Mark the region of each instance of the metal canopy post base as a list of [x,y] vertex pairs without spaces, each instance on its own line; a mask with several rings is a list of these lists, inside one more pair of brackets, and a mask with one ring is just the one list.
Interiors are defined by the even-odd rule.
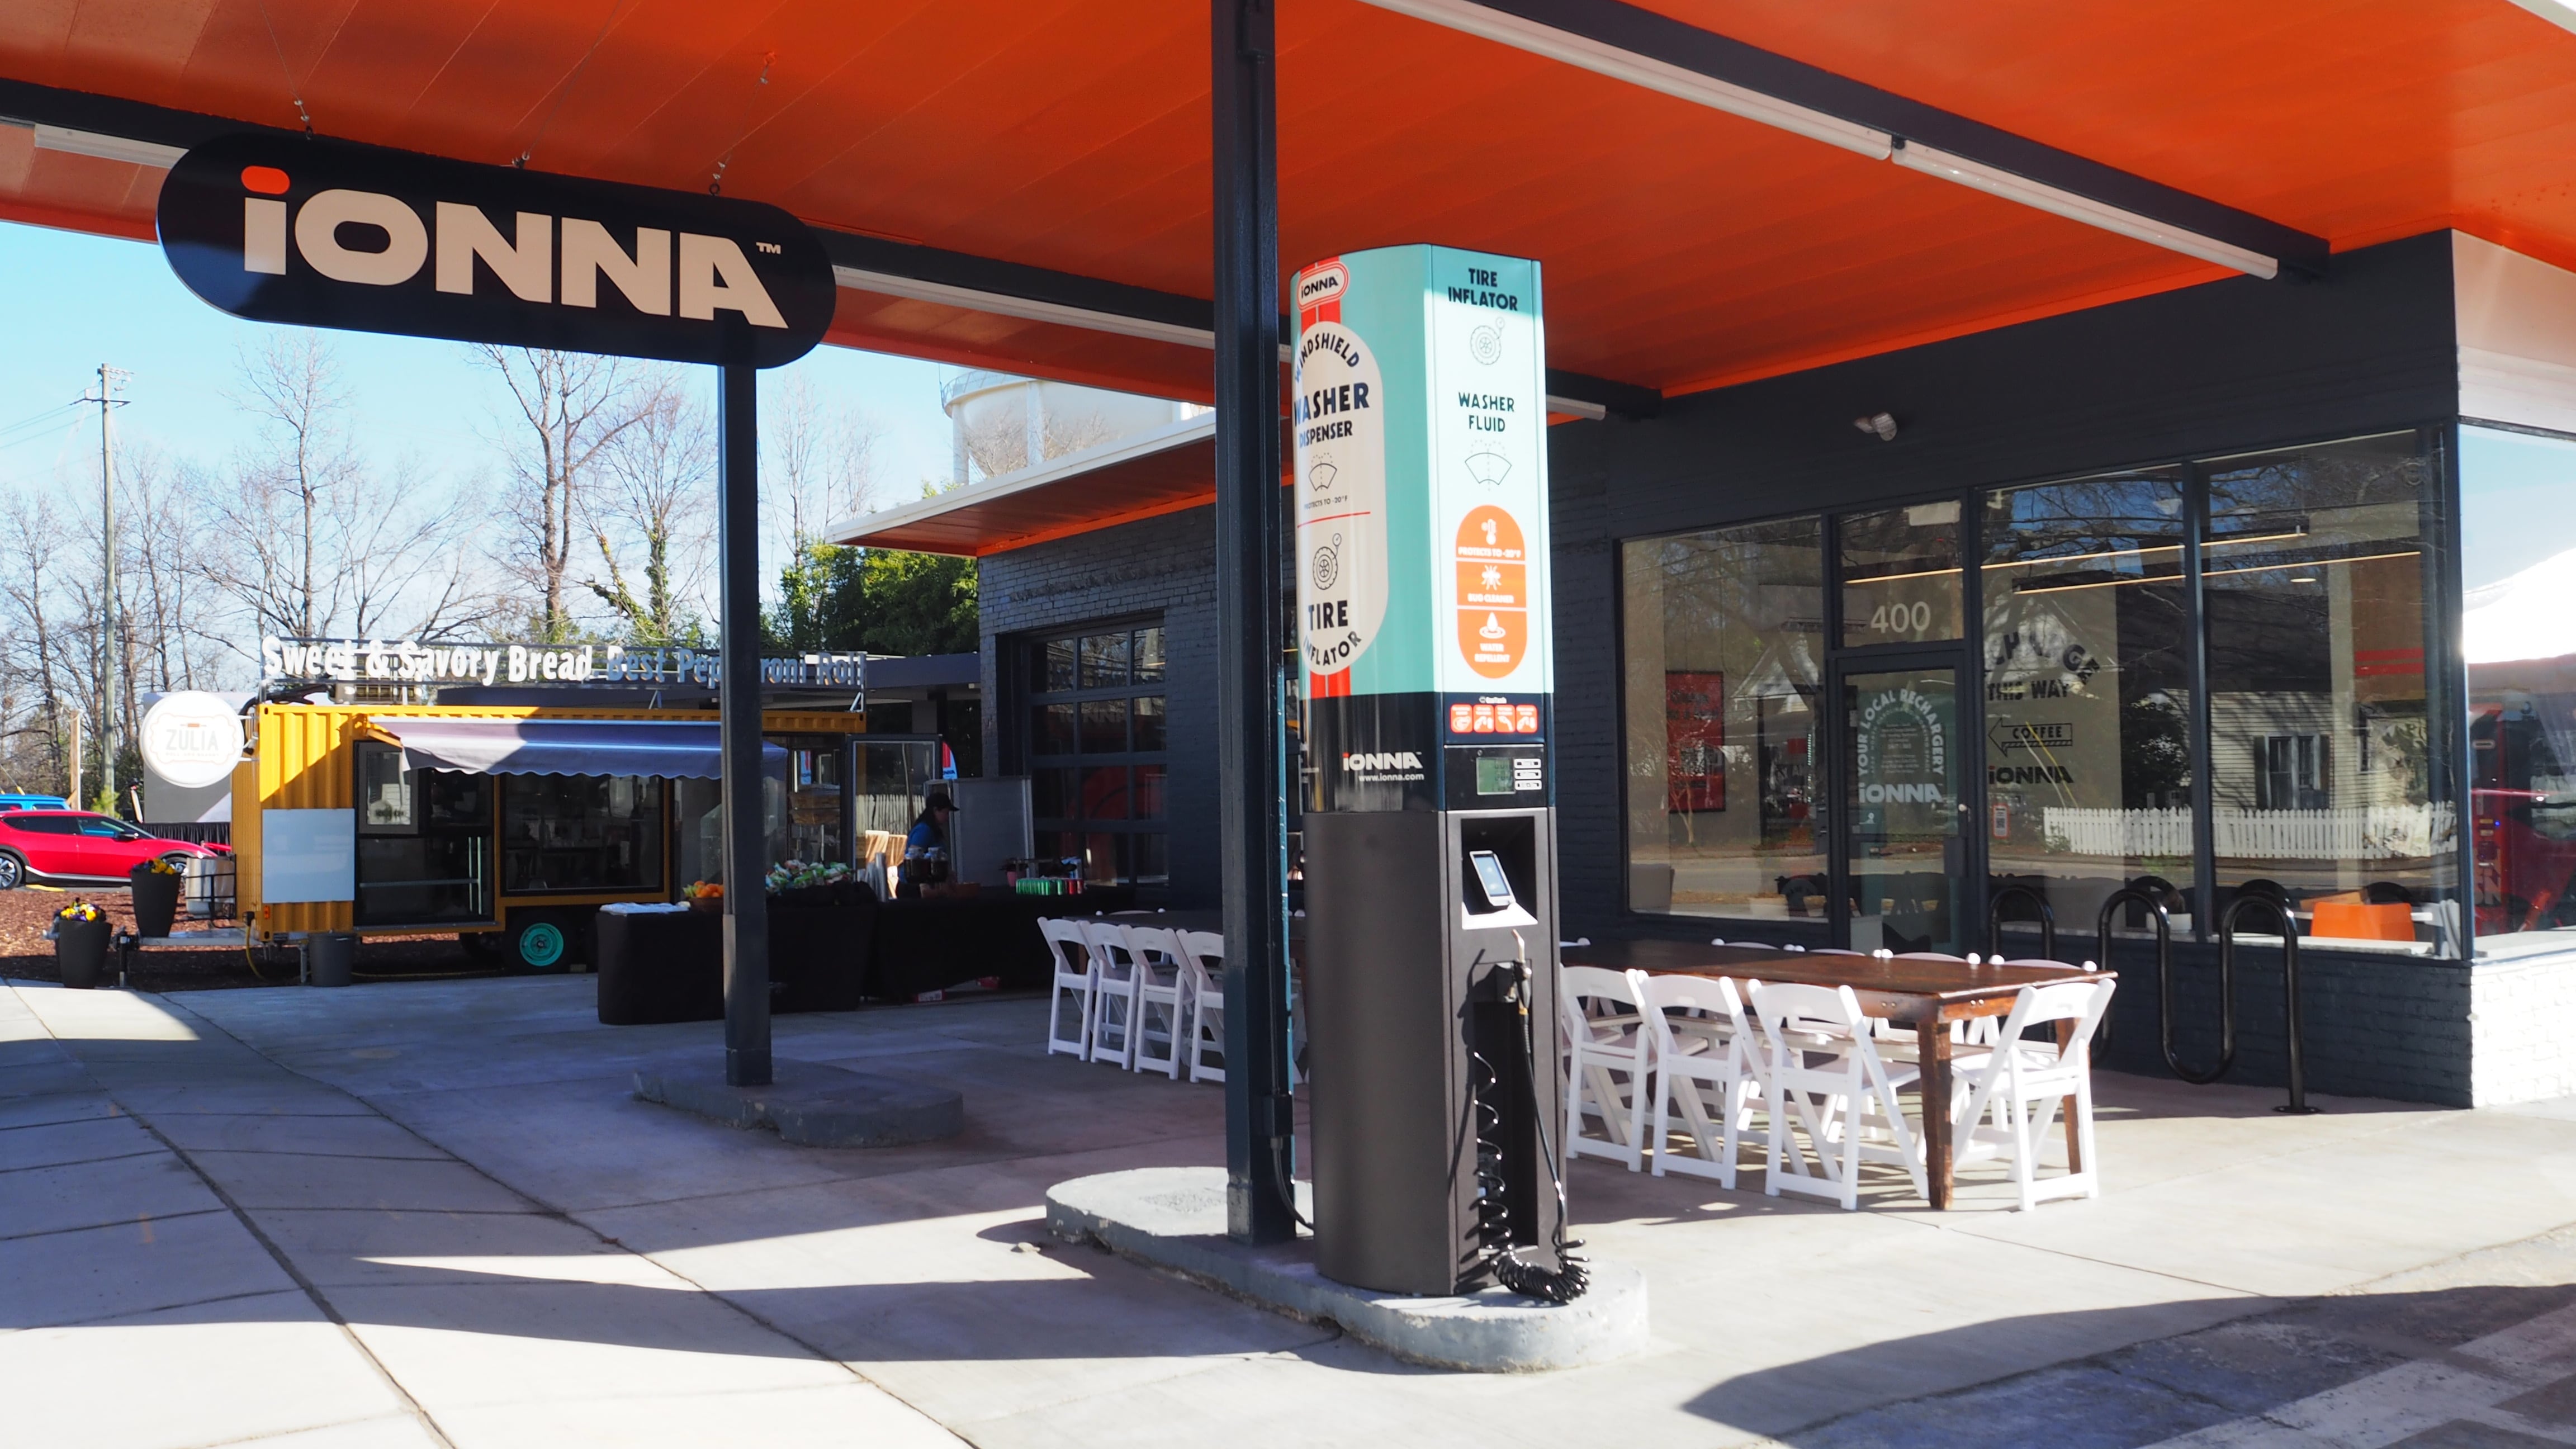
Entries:
[[1212,0],[1217,585],[1219,626],[1219,775],[1224,964],[1228,1235],[1245,1244],[1279,1243],[1295,1237],[1292,1179],[1294,1105],[1288,1087],[1283,692],[1283,513],[1279,448],[1280,388],[1273,18],[1268,0]]
[[767,870],[761,772],[762,767],[757,468],[757,369],[746,361],[722,366],[719,426],[721,445],[720,534],[721,658],[720,707],[724,874],[723,979],[725,999],[725,1081],[731,1086],[760,1086],[772,1083],[769,955],[764,878]]

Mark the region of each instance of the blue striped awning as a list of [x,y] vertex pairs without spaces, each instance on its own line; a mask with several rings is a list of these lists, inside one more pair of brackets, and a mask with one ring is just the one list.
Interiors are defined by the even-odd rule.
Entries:
[[[720,727],[714,723],[631,720],[473,720],[397,717],[373,717],[373,729],[401,745],[407,769],[432,769],[484,774],[520,774],[720,779]],[[764,772],[784,764],[783,748],[764,743]]]

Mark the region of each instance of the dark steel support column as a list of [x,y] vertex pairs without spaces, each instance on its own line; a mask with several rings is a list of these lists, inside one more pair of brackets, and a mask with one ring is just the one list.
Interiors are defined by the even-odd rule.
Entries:
[[856,793],[856,780],[859,757],[860,736],[843,735],[838,746],[836,768],[839,774],[839,827],[840,859],[855,871],[859,868],[858,849],[859,838]]
[[1240,1242],[1267,1243],[1292,1239],[1293,1101],[1288,1090],[1283,665],[1279,327],[1273,18],[1268,0],[1212,0],[1217,582],[1220,642],[1219,773],[1221,816],[1229,1235]]
[[745,362],[721,367],[720,599],[722,667],[720,689],[724,872],[723,967],[724,971],[726,1079],[730,1085],[759,1086],[772,1082],[769,955],[764,878],[767,869],[762,784],[757,455],[757,370]]

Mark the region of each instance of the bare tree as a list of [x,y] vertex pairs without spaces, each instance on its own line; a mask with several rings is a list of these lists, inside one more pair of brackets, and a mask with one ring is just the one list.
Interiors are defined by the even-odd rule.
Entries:
[[1095,411],[1063,416],[1050,411],[1045,415],[1042,425],[1042,445],[1046,459],[1051,460],[1109,442],[1120,436],[1120,430],[1103,414]]
[[538,595],[530,623],[541,639],[566,640],[576,631],[566,598],[578,522],[583,518],[580,497],[603,453],[636,419],[629,369],[617,359],[567,352],[482,346],[475,349],[482,362],[506,383],[517,410],[506,422],[511,438],[502,445],[512,458],[515,474],[514,505],[523,529],[524,573]]
[[1025,411],[1006,413],[999,409],[959,424],[960,440],[974,471],[984,478],[1001,476],[1113,440],[1121,432],[1102,412],[1088,411],[1067,414],[1043,407],[1043,392],[1034,403],[1041,408],[1034,427],[1038,456],[1031,458],[1032,426]]
[[[263,589],[290,609],[279,621],[290,632],[312,637],[319,628],[316,564],[325,493],[346,490],[354,466],[340,428],[348,403],[330,346],[317,333],[300,330],[270,334],[265,346],[242,355],[242,385],[234,400],[246,410],[273,423],[281,441],[262,491],[271,505],[260,508],[263,523],[291,525],[285,540],[265,540],[263,548],[280,554],[264,572]],[[287,503],[283,519],[274,503]]]
[[19,702],[33,694],[33,714],[41,721],[43,780],[47,791],[67,789],[69,751],[80,749],[80,741],[66,734],[60,704],[63,642],[58,634],[59,609],[48,609],[60,533],[55,520],[31,496],[22,493],[12,496],[0,510],[0,594],[11,617],[6,650],[0,653],[0,668],[5,668],[11,712],[11,760],[24,770],[23,756],[16,747],[25,729],[15,724]]
[[[648,646],[695,641],[702,633],[702,612],[696,607],[713,500],[714,440],[705,409],[692,400],[677,377],[665,373],[651,380],[634,411],[634,418],[604,454],[607,486],[594,491],[586,512],[605,578],[585,579],[584,587],[615,612],[630,642]],[[641,596],[630,579],[625,557],[630,550],[641,554]]]
[[[473,554],[451,543],[463,500],[431,486],[416,463],[405,459],[380,477],[353,451],[342,425],[347,403],[327,344],[290,336],[244,358],[243,404],[268,421],[266,450],[237,459],[229,485],[200,504],[215,526],[208,530],[189,519],[182,499],[167,494],[153,512],[169,514],[158,527],[220,537],[221,543],[184,549],[193,569],[232,604],[252,634],[416,638],[484,620],[498,608],[493,592],[481,585]],[[225,641],[239,659],[258,657],[243,637]]]
[[831,408],[817,400],[808,380],[798,375],[785,382],[765,424],[762,448],[763,491],[774,528],[780,528],[791,555],[799,555],[819,541],[826,525],[865,510],[874,495],[882,434],[865,414]]
[[173,463],[148,443],[129,446],[120,462],[120,514],[124,535],[119,571],[127,591],[123,612],[139,653],[125,692],[130,698],[138,685],[165,690],[208,688],[217,673],[214,599],[206,586],[210,560],[221,534],[211,515],[215,482],[195,464]]

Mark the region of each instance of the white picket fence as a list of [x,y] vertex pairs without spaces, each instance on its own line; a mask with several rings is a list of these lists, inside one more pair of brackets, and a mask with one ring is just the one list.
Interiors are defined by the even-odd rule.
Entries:
[[[2451,807],[2417,807],[2259,811],[2220,806],[2214,813],[2215,853],[2223,859],[2352,860],[2426,857],[2454,845],[2455,817]],[[2045,807],[2042,828],[2052,849],[2077,854],[2132,858],[2189,856],[2192,851],[2192,812],[2187,809],[2108,809]]]

